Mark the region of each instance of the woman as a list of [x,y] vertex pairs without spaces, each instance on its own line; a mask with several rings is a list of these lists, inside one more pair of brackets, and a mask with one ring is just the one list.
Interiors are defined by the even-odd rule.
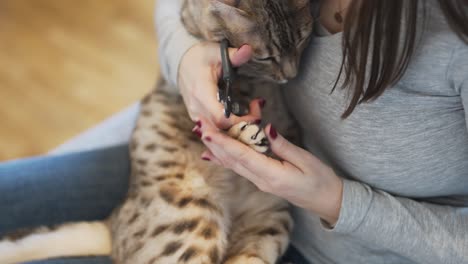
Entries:
[[[220,61],[218,44],[200,42],[188,35],[179,20],[180,0],[158,0],[157,23],[162,58],[161,64],[165,77],[179,87],[194,121],[201,120],[202,126],[198,128],[208,149],[201,157],[234,170],[264,190],[285,198],[295,205],[294,212],[296,222],[291,249],[285,258],[296,263],[468,263],[468,134],[467,130],[468,74],[468,3],[463,0],[393,1],[323,0],[321,4],[313,2],[317,15],[315,35],[304,55],[299,76],[287,86],[284,96],[303,131],[303,149],[288,142],[269,125],[267,130],[273,151],[285,161],[279,162],[265,157],[218,133],[218,129],[228,127],[242,118],[236,117],[225,119],[215,97],[217,80],[213,73]],[[12,162],[0,165],[0,234],[16,228],[78,220],[103,219],[125,194],[129,167],[126,146],[76,154]],[[251,51],[248,45],[230,50],[231,60],[236,67],[248,61]],[[50,261],[46,263],[108,263],[106,258]],[[246,116],[251,121],[260,116]],[[39,170],[47,175],[36,175]]]
[[[312,263],[468,263],[468,134],[467,130],[468,100],[468,1],[381,1],[323,0],[321,6],[314,2],[318,14],[315,35],[303,56],[300,75],[285,88],[284,96],[302,129],[304,149],[293,145],[277,134],[272,126],[267,127],[272,150],[285,161],[280,162],[263,156],[218,132],[236,122],[238,118],[224,119],[219,105],[215,101],[217,79],[211,74],[219,64],[217,44],[200,43],[187,34],[179,21],[177,0],[159,0],[157,25],[161,46],[162,66],[165,76],[178,85],[194,121],[202,120],[202,138],[208,149],[201,157],[232,169],[255,184],[262,190],[283,197],[295,205],[294,213],[296,224],[292,244]],[[248,60],[251,50],[247,45],[231,52],[233,63],[239,65]]]

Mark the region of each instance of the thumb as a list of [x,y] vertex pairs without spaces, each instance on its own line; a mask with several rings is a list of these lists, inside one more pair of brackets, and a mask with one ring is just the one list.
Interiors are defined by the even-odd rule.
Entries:
[[238,48],[239,49],[233,48],[229,48],[228,52],[231,62],[234,67],[238,67],[247,62],[251,59],[253,52],[251,46],[245,44]]
[[308,158],[310,155],[310,153],[303,149],[293,144],[286,139],[284,137],[277,133],[276,129],[270,124],[264,129],[267,135],[270,143],[270,147],[273,153],[282,159],[289,162],[300,169],[305,168],[309,162]]

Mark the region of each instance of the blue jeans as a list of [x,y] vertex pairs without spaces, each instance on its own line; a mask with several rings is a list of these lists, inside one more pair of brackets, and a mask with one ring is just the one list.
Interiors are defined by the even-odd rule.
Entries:
[[[44,225],[54,225],[66,222],[75,221],[98,220],[106,218],[111,212],[125,197],[128,187],[128,178],[130,174],[130,165],[127,144],[113,147],[84,152],[74,153],[57,156],[51,156],[32,158],[7,162],[0,165],[0,236],[19,228],[34,227]],[[110,259],[106,257],[70,258],[31,262],[35,264],[73,264],[77,263],[96,264],[112,263]],[[284,259],[297,264],[307,263],[294,248],[290,248]]]

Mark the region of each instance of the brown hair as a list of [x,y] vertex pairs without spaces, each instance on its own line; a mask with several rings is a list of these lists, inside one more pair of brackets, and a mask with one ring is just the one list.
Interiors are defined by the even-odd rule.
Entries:
[[[347,118],[354,110],[358,104],[376,99],[389,87],[397,82],[405,72],[411,58],[416,45],[418,31],[422,24],[421,13],[424,9],[425,0],[353,0],[348,11],[343,31],[343,59],[341,68],[333,90],[337,87],[340,78],[344,72],[343,88],[350,87],[351,102],[341,117]],[[468,0],[438,0],[440,7],[450,26],[462,40],[468,43]]]

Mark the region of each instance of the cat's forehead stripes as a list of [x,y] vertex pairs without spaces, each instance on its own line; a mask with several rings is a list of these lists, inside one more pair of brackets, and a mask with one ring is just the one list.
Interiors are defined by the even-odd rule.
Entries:
[[288,4],[283,1],[265,1],[265,10],[270,16],[271,22],[267,23],[268,27],[268,33],[271,41],[271,45],[270,50],[267,51],[271,54],[279,55],[288,50],[295,47],[296,39],[294,27],[291,23],[292,18],[287,6],[284,6]]

